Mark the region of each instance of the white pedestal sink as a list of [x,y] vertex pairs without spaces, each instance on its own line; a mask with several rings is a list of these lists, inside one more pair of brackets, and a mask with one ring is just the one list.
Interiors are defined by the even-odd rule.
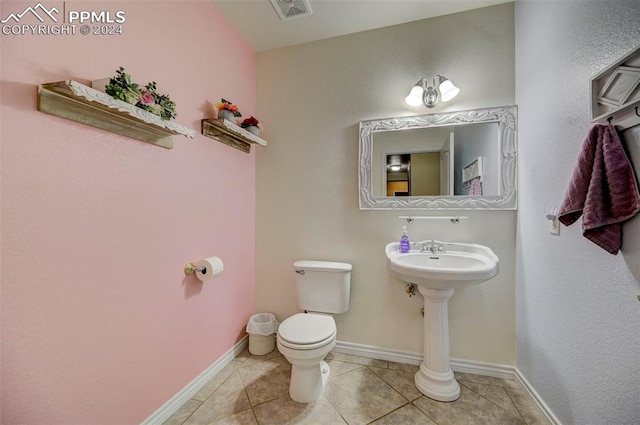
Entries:
[[440,401],[454,401],[460,397],[460,388],[450,367],[449,358],[448,301],[454,293],[454,289],[487,280],[498,274],[499,259],[490,248],[481,245],[460,243],[448,243],[437,241],[424,241],[411,244],[413,249],[408,253],[399,253],[399,242],[388,243],[385,249],[389,268],[393,275],[406,282],[416,284],[424,299],[424,359],[414,379],[415,384],[419,391],[430,398]]

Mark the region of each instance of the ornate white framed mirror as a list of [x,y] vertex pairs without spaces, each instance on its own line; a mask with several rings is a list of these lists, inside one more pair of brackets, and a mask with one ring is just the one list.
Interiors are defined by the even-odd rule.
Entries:
[[490,209],[508,210],[517,208],[517,149],[516,145],[517,127],[517,106],[509,106],[462,111],[360,121],[359,129],[359,209],[443,209],[447,210]]

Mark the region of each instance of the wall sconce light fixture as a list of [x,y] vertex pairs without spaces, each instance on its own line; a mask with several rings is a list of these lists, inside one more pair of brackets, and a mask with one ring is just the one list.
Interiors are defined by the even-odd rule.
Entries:
[[457,96],[460,91],[450,80],[445,77],[440,75],[436,75],[431,82],[427,76],[418,81],[411,90],[409,94],[405,99],[406,103],[412,106],[418,106],[422,104],[429,108],[431,108],[437,105],[439,96],[443,102],[447,102]]

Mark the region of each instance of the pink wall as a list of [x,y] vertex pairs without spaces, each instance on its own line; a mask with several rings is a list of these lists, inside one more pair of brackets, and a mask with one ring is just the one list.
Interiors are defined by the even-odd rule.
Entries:
[[[70,78],[88,80],[111,76],[123,65],[136,82],[157,81],[160,92],[167,93],[177,102],[178,123],[200,131],[200,119],[212,116],[212,104],[224,96],[238,104],[247,116],[255,111],[255,55],[207,0],[183,2],[102,2],[65,1],[66,10],[125,10],[124,35],[1,35],[1,231],[2,276],[1,299],[2,353],[1,423],[6,424],[139,424],[240,340],[254,304],[255,147],[249,155],[198,134],[195,139],[174,136],[174,150],[168,150],[36,111],[36,85]],[[224,275],[204,284],[183,274],[184,263],[215,254],[225,261]],[[0,19],[38,3],[34,2],[0,2]],[[62,8],[62,1],[41,1],[45,6]]]

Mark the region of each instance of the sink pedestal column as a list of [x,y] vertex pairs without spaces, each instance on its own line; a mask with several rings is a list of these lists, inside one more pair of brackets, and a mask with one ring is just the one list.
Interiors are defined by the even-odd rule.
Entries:
[[454,293],[454,289],[431,289],[418,285],[419,291],[424,296],[424,358],[419,370],[415,375],[414,382],[419,391],[428,397],[440,401],[454,401],[460,397],[460,388],[450,367],[449,358],[448,301]]

